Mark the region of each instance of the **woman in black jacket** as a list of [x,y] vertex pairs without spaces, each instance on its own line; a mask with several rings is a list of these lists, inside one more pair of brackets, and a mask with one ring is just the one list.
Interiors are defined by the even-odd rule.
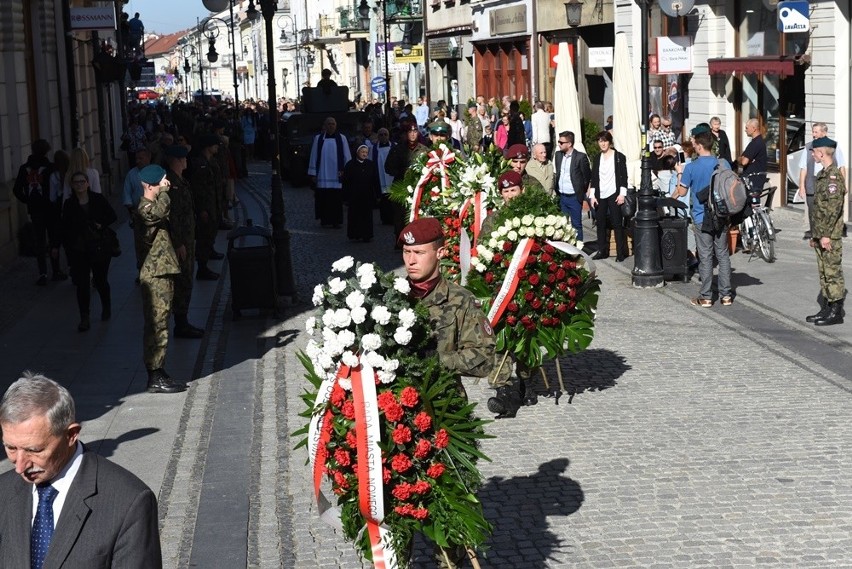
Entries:
[[616,242],[616,261],[621,263],[629,254],[626,235],[620,206],[625,200],[628,181],[625,155],[614,149],[612,135],[606,130],[596,136],[601,152],[593,161],[591,176],[591,206],[596,208],[598,251],[592,259],[608,259],[610,249],[609,230],[614,229]]
[[69,262],[72,281],[76,287],[80,319],[78,331],[84,332],[90,329],[90,282],[93,282],[100,296],[102,308],[101,319],[108,320],[111,315],[110,287],[107,278],[110,263],[113,252],[102,230],[116,221],[117,217],[112,207],[104,196],[89,190],[89,180],[86,173],[78,171],[72,174],[70,178],[72,193],[63,206],[61,223],[62,229],[62,239]]

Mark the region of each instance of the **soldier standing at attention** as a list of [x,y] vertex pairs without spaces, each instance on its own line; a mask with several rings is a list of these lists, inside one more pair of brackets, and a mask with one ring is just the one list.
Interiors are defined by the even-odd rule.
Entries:
[[205,135],[200,138],[201,153],[195,162],[191,178],[192,195],[197,216],[196,239],[196,259],[197,265],[196,280],[215,280],[219,279],[219,274],[208,268],[207,264],[213,256],[213,247],[218,230],[219,218],[217,203],[217,193],[219,189],[217,175],[221,178],[213,158],[219,150],[219,138],[215,135]]
[[195,208],[189,183],[182,177],[187,165],[187,147],[174,145],[164,148],[165,161],[168,169],[167,177],[170,187],[169,195],[171,200],[170,231],[173,246],[179,262],[181,272],[175,279],[174,290],[173,313],[175,322],[174,337],[197,339],[203,337],[204,331],[188,323],[188,313],[193,283],[193,271],[195,264]]
[[843,176],[834,160],[836,142],[826,136],[813,141],[814,159],[824,167],[817,175],[814,197],[812,238],[809,243],[816,251],[821,291],[826,303],[821,311],[805,319],[819,326],[825,326],[843,323],[843,309],[845,285],[842,267],[842,250],[843,206],[846,199],[846,183]]
[[512,169],[522,176],[523,186],[527,190],[535,188],[544,189],[541,183],[535,178],[529,175],[526,171],[526,166],[529,160],[530,156],[528,148],[523,144],[514,144],[507,149],[504,156],[510,163]]
[[147,249],[140,273],[140,281],[142,294],[144,326],[143,337],[143,357],[148,376],[147,390],[152,393],[177,393],[185,390],[187,385],[173,381],[163,368],[168,344],[168,326],[174,291],[174,278],[181,273],[169,231],[169,219],[171,203],[168,192],[169,186],[164,169],[157,165],[149,165],[140,172],[143,190],[138,209],[139,218],[145,227],[144,243]]

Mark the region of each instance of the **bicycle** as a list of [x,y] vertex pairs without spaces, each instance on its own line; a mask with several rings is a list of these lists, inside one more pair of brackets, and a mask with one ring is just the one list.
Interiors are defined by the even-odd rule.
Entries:
[[[770,215],[772,198],[777,188],[773,186],[766,187],[756,196],[752,197],[752,193],[750,176],[754,174],[743,178],[749,197],[752,202],[752,214],[744,219],[740,226],[740,230],[744,251],[748,250],[751,254],[749,261],[756,253],[768,263],[773,263],[776,259],[775,249],[776,231]],[[765,205],[760,202],[765,197]]]

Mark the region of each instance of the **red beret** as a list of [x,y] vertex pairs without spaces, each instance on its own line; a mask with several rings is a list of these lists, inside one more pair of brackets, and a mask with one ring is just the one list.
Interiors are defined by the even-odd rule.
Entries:
[[408,224],[400,233],[398,239],[398,243],[402,245],[419,245],[431,243],[445,236],[444,235],[439,220],[435,218],[428,217],[417,219]]
[[505,154],[506,159],[529,159],[530,155],[528,149],[526,145],[520,144],[515,144],[508,148]]
[[501,175],[498,179],[498,191],[516,186],[523,187],[522,175],[513,170],[509,170]]

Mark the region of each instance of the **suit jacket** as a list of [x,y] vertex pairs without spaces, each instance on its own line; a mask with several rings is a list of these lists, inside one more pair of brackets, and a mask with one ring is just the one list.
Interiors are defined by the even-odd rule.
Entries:
[[[48,569],[99,569],[103,568],[158,569],[162,567],[161,551],[159,538],[157,504],[154,494],[142,481],[123,468],[84,448],[81,465],[71,485],[60,515],[43,568]],[[30,540],[33,511],[32,485],[24,481],[18,473],[10,471],[0,476],[0,494],[3,498],[4,507],[0,509],[0,568],[30,568]]]
[[[591,180],[591,173],[589,161],[587,155],[575,149],[572,152],[572,158],[569,173],[572,185],[575,190],[575,195],[578,201],[582,203],[586,198],[587,191]],[[555,169],[553,187],[553,191],[557,196],[559,193],[559,182],[564,152],[558,152],[555,154],[554,165]]]
[[[616,150],[615,153],[615,160],[616,196],[619,195],[620,188],[628,188],[628,179],[626,163],[626,158],[624,154]],[[599,178],[600,158],[600,154],[595,157],[593,162],[591,176],[591,186],[594,190],[596,200],[600,198]]]

